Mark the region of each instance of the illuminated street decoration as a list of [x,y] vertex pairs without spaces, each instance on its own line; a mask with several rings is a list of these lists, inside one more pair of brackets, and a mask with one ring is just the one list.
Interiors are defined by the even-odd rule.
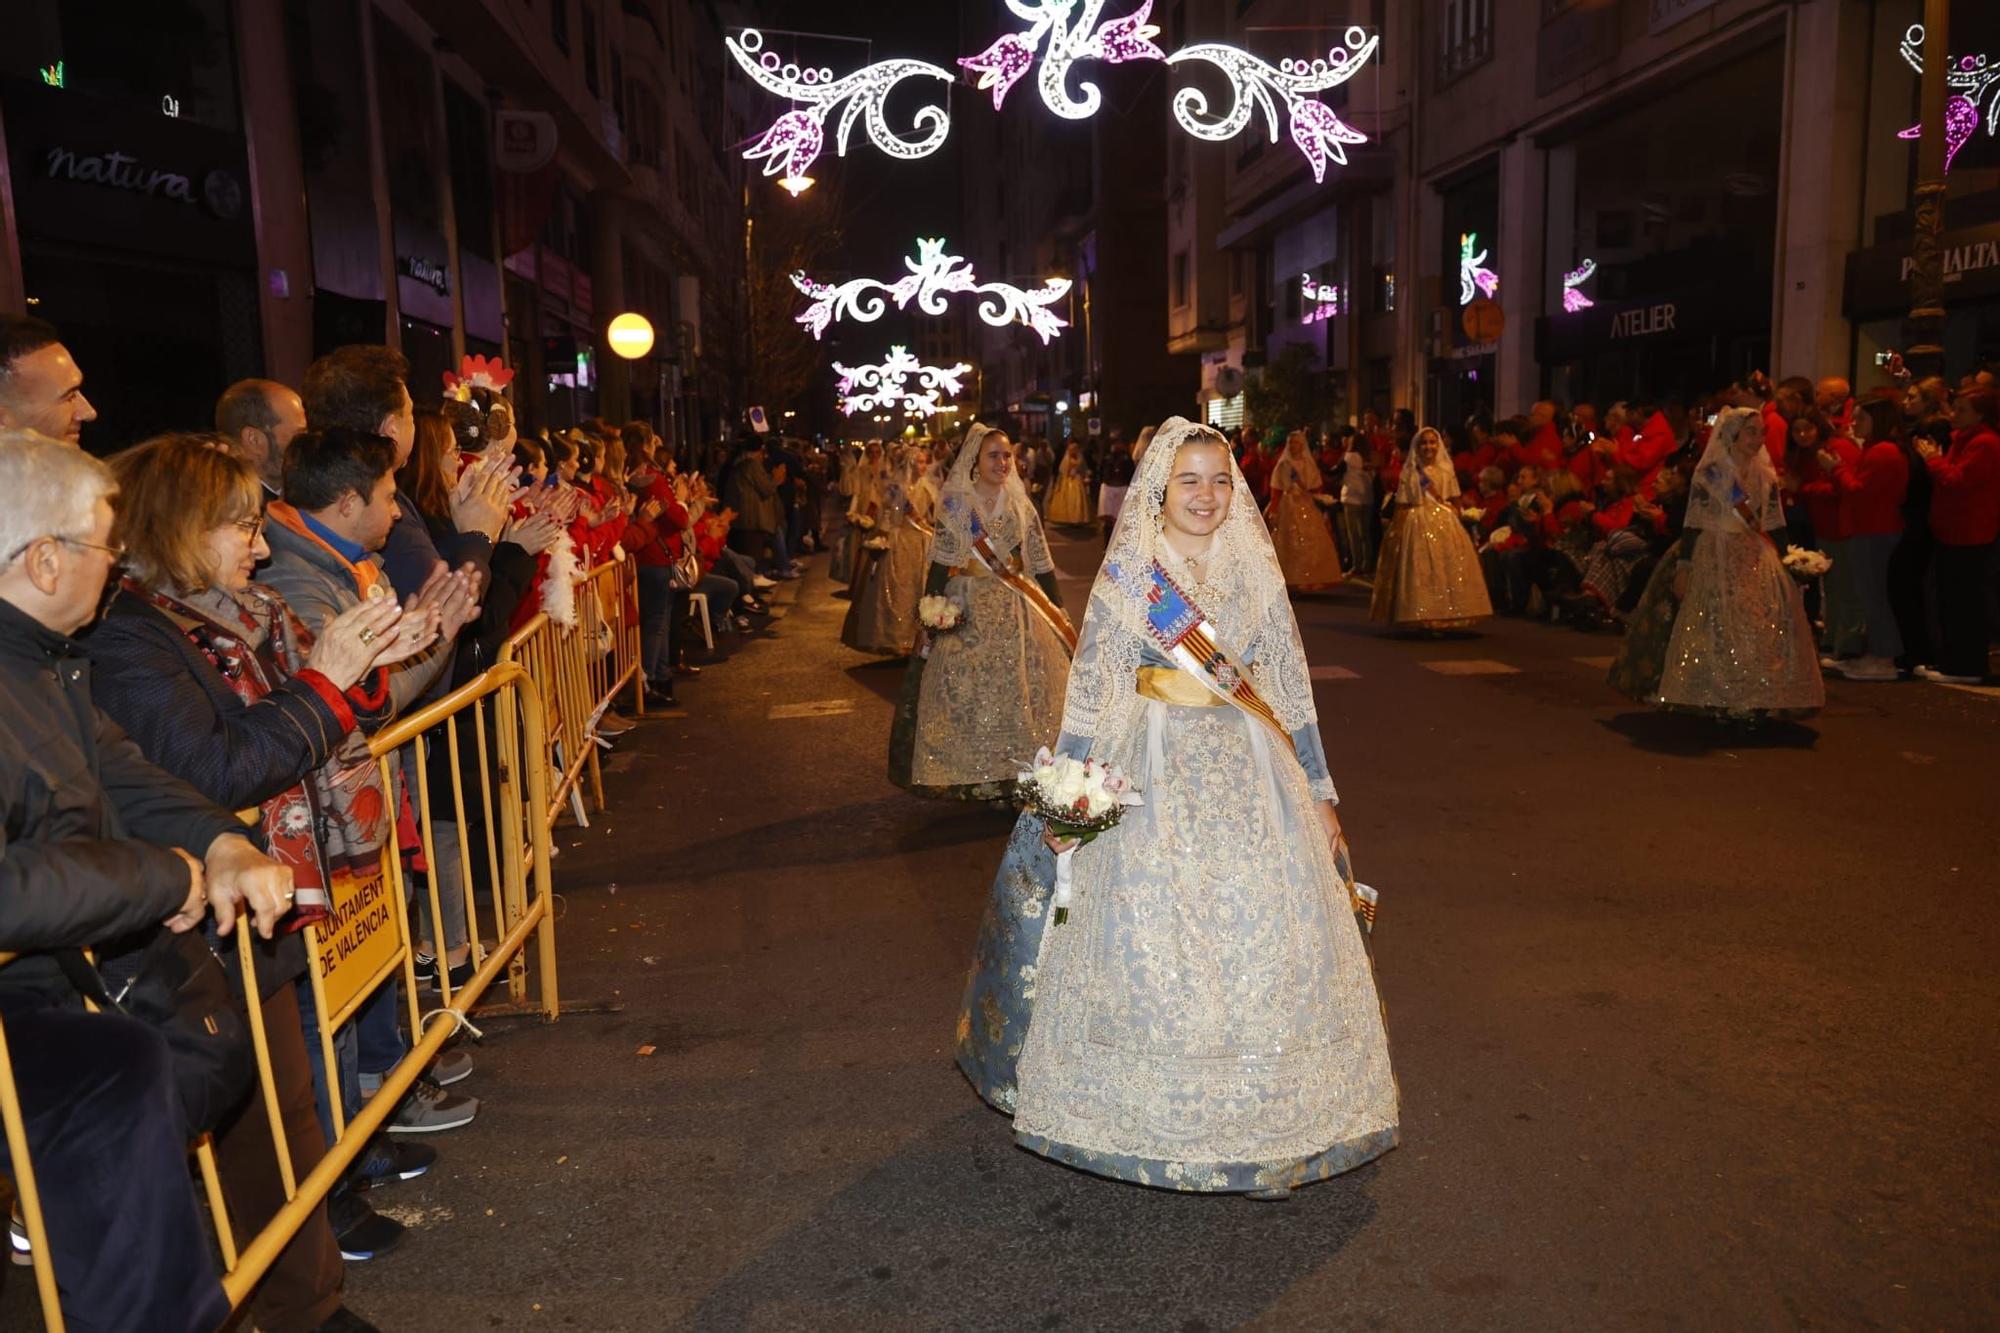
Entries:
[[[1262,111],[1271,143],[1280,137],[1279,100],[1292,139],[1321,183],[1330,164],[1347,165],[1347,147],[1369,141],[1316,96],[1345,83],[1375,55],[1380,39],[1352,26],[1323,59],[1283,59],[1275,65],[1233,45],[1200,43],[1168,54],[1154,41],[1161,29],[1150,21],[1152,0],[1123,17],[1100,22],[1107,0],[1006,0],[1007,9],[1028,27],[1003,35],[982,52],[955,62],[1000,109],[1012,88],[1040,64],[1037,81],[1043,102],[1055,114],[1075,121],[1093,116],[1104,103],[1100,89],[1086,79],[1071,92],[1068,73],[1075,64],[1092,60],[1113,64],[1150,60],[1176,65],[1201,61],[1220,71],[1230,84],[1230,100],[1221,113],[1212,113],[1206,92],[1185,87],[1174,94],[1173,115],[1187,133],[1212,143],[1232,139],[1248,127],[1255,111]],[[837,154],[845,156],[853,123],[864,114],[870,140],[882,151],[901,160],[925,157],[943,145],[950,128],[949,106],[925,105],[913,117],[920,138],[904,138],[887,128],[884,106],[891,89],[907,78],[954,78],[940,67],[908,58],[879,62],[838,80],[829,67],[801,67],[763,49],[764,36],[754,28],[724,42],[736,63],[762,88],[796,105],[769,126],[743,154],[795,195],[813,185],[809,170],[825,148],[827,115],[842,101],[848,104],[835,131]]]
[[1366,136],[1342,122],[1329,106],[1312,96],[1345,83],[1374,55],[1380,41],[1351,26],[1344,35],[1345,47],[1333,47],[1326,58],[1308,61],[1285,59],[1276,67],[1238,48],[1214,43],[1186,47],[1167,58],[1170,65],[1199,60],[1216,66],[1230,81],[1232,99],[1225,113],[1210,119],[1208,97],[1196,87],[1177,91],[1172,104],[1175,119],[1190,134],[1208,141],[1228,141],[1247,127],[1254,109],[1263,111],[1271,142],[1278,142],[1279,128],[1273,93],[1284,100],[1293,141],[1306,158],[1317,182],[1323,181],[1329,161],[1347,165],[1346,146],[1367,142]]
[[1302,274],[1302,314],[1301,323],[1307,325],[1332,319],[1340,314],[1340,287],[1336,284],[1317,283],[1310,274]]
[[1461,285],[1460,306],[1469,305],[1479,294],[1491,298],[1499,287],[1499,276],[1492,270],[1484,267],[1488,252],[1482,249],[1474,253],[1477,242],[1477,232],[1461,233],[1459,278]]
[[957,60],[960,67],[979,76],[978,91],[992,91],[994,107],[999,111],[1010,88],[1032,68],[1045,38],[1048,44],[1039,78],[1041,97],[1050,110],[1070,120],[1091,117],[1102,106],[1099,88],[1087,81],[1079,85],[1080,96],[1072,98],[1066,84],[1070,66],[1082,60],[1102,60],[1108,63],[1166,59],[1166,53],[1151,40],[1161,30],[1148,21],[1153,0],[1147,0],[1130,16],[1097,24],[1106,0],[1081,0],[1081,14],[1076,13],[1080,0],[1007,0],[1007,8],[1031,26],[1025,32],[1004,35],[979,55]]
[[39,68],[38,72],[43,83],[50,87],[60,89],[66,86],[65,66],[63,61],[59,60],[52,65]]
[[1068,324],[1050,308],[1070,292],[1070,280],[1054,277],[1038,288],[1022,289],[1002,283],[979,283],[973,270],[962,258],[945,253],[945,239],[918,239],[918,256],[904,259],[909,272],[893,284],[862,278],[835,285],[820,284],[802,273],[793,273],[792,282],[812,303],[796,319],[818,339],[837,318],[869,323],[880,319],[891,302],[900,310],[914,303],[921,312],[935,316],[946,314],[948,295],[970,294],[982,297],[977,313],[986,324],[1000,328],[1017,321],[1028,326],[1047,344]]
[[836,81],[830,67],[803,68],[763,49],[763,35],[749,28],[738,38],[724,41],[739,66],[764,90],[799,104],[776,120],[743,155],[747,161],[764,160],[763,175],[780,175],[780,184],[795,195],[813,185],[808,171],[824,147],[826,117],[842,102],[847,103],[835,131],[836,155],[845,156],[853,126],[860,118],[872,144],[893,158],[914,159],[929,155],[943,144],[949,132],[949,110],[944,106],[926,105],[917,109],[912,124],[922,137],[908,140],[889,129],[884,108],[890,91],[905,79],[923,77],[952,82],[951,72],[919,60],[898,59],[879,62]]
[[962,393],[962,379],[973,367],[962,362],[950,367],[925,366],[903,346],[892,346],[888,358],[883,363],[849,367],[835,361],[833,368],[840,376],[837,388],[841,396],[841,410],[848,415],[900,408],[904,411],[928,417],[945,410],[941,398],[956,398]]
[[[1980,126],[1983,103],[1986,134],[1990,136],[2000,135],[2000,96],[1991,95],[2000,83],[2000,69],[1984,54],[1948,58],[1945,83],[1949,95],[1945,109],[1945,169],[1949,171],[1954,159]],[[1913,24],[1906,32],[1899,48],[1904,59],[1920,76],[1923,72],[1922,48],[1925,38],[1924,24]],[[1899,132],[1900,139],[1913,140],[1921,136],[1921,123]]]
[[1573,313],[1592,307],[1595,303],[1580,290],[1581,286],[1593,277],[1597,269],[1595,259],[1585,258],[1579,263],[1578,267],[1566,273],[1563,279],[1563,307],[1566,312]]

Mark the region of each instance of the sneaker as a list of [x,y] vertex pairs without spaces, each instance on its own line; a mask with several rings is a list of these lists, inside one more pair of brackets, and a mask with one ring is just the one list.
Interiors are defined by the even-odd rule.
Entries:
[[31,1266],[33,1261],[31,1244],[18,1201],[16,1201],[9,1229],[11,1262],[17,1266]]
[[367,1189],[417,1178],[425,1173],[435,1164],[437,1151],[422,1144],[406,1143],[379,1136],[373,1139],[349,1170],[348,1182],[351,1189]]
[[760,591],[767,591],[778,586],[776,581],[762,574],[757,574],[753,576],[754,587]]
[[600,735],[611,737],[621,736],[633,730],[637,723],[608,711],[599,717],[596,728]]
[[[420,955],[415,961],[421,984],[426,991],[442,993],[438,978],[437,960],[433,957],[426,958]],[[463,962],[449,966],[450,983],[454,992],[466,985],[477,969],[469,954]]]
[[337,1190],[327,1198],[328,1217],[344,1260],[355,1263],[369,1261],[394,1249],[402,1240],[406,1230],[402,1224],[376,1213],[366,1202],[349,1190]]
[[1978,685],[1982,683],[1982,678],[1977,676],[1949,674],[1931,666],[1918,666],[1913,670],[1919,678],[1935,683]]
[[[473,1072],[474,1063],[470,1055],[460,1049],[447,1049],[434,1061],[428,1072],[429,1079],[440,1086],[449,1086],[465,1080]],[[453,983],[455,987],[460,984],[454,974]]]
[[1863,657],[1838,663],[1832,669],[1838,674],[1853,681],[1892,681],[1898,679],[1899,674],[1893,664],[1886,659],[1877,657]]
[[463,1127],[472,1123],[479,1110],[479,1100],[473,1097],[449,1093],[429,1078],[419,1077],[406,1098],[385,1126],[386,1131],[392,1134],[419,1134],[441,1132]]

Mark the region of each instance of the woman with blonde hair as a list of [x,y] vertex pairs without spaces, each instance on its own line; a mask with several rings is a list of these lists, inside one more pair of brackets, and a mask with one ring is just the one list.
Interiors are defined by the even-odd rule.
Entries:
[[[363,602],[332,620],[315,640],[276,593],[251,581],[254,568],[270,551],[263,538],[263,491],[251,466],[229,453],[220,437],[183,434],[152,439],[110,460],[121,485],[116,529],[129,569],[104,621],[88,639],[95,704],[129,733],[149,759],[227,809],[256,810],[269,853],[294,872],[295,910],[270,941],[253,943],[256,977],[283,1116],[282,1133],[301,1179],[327,1148],[314,1105],[313,1076],[296,986],[307,969],[300,928],[325,916],[337,876],[372,873],[394,812],[364,740],[394,713],[384,668],[426,650],[439,631],[437,608],[386,596]],[[315,1327],[340,1307],[341,1252],[379,1249],[401,1231],[350,1195],[336,1195],[305,1227],[283,1252],[259,1295],[259,1323],[272,1327]],[[287,1201],[272,1155],[273,1134],[262,1097],[254,1094],[218,1137],[218,1158],[238,1235],[255,1234]],[[398,1178],[404,1171],[385,1144],[378,1176]],[[236,986],[236,952],[220,951]]]

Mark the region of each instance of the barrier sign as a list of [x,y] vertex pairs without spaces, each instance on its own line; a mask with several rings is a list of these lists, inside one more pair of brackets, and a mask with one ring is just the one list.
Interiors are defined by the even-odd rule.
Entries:
[[394,901],[385,852],[382,861],[371,875],[337,874],[329,893],[331,919],[315,930],[311,942],[316,951],[323,978],[327,1010],[339,1022],[399,960],[403,931],[399,929],[400,905]]

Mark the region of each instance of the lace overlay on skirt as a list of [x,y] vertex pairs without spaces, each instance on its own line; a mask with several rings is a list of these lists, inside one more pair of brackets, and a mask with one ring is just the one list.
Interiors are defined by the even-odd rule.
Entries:
[[1686,593],[1673,627],[1659,688],[1660,701],[1668,706],[1734,715],[1811,713],[1824,705],[1825,693],[1814,637],[1806,617],[1802,593],[1768,542],[1751,532],[1716,529],[1703,532],[1696,543]]
[[1340,582],[1342,575],[1337,549],[1322,509],[1305,490],[1289,488],[1279,493],[1276,521],[1272,535],[1274,548],[1287,585],[1293,588],[1312,590],[1332,587]]
[[887,534],[890,546],[870,562],[866,579],[855,585],[853,599],[843,626],[842,641],[846,646],[862,651],[900,656],[911,652],[918,626],[917,609],[928,564],[929,538],[918,528],[904,523]]
[[1457,513],[1448,505],[1426,498],[1416,505],[1400,508],[1384,546],[1371,606],[1371,617],[1380,622],[1436,628],[1459,627],[1494,614],[1479,557]]
[[1131,736],[1130,753],[1098,755],[1134,773],[1147,803],[1075,855],[1075,901],[1068,924],[1048,927],[1036,975],[1034,1017],[1019,1059],[1015,1134],[1029,1148],[1100,1173],[1180,1189],[1251,1189],[1344,1171],[1395,1145],[1399,1105],[1373,971],[1300,767],[1259,726],[1233,709],[1184,707],[1135,698],[1144,717],[1111,732]]
[[911,771],[912,783],[923,788],[1010,782],[1041,746],[1054,744],[1060,728],[1069,660],[1062,642],[1017,593],[983,570],[950,578],[944,594],[965,606],[965,621],[956,629],[934,637],[918,692]]

